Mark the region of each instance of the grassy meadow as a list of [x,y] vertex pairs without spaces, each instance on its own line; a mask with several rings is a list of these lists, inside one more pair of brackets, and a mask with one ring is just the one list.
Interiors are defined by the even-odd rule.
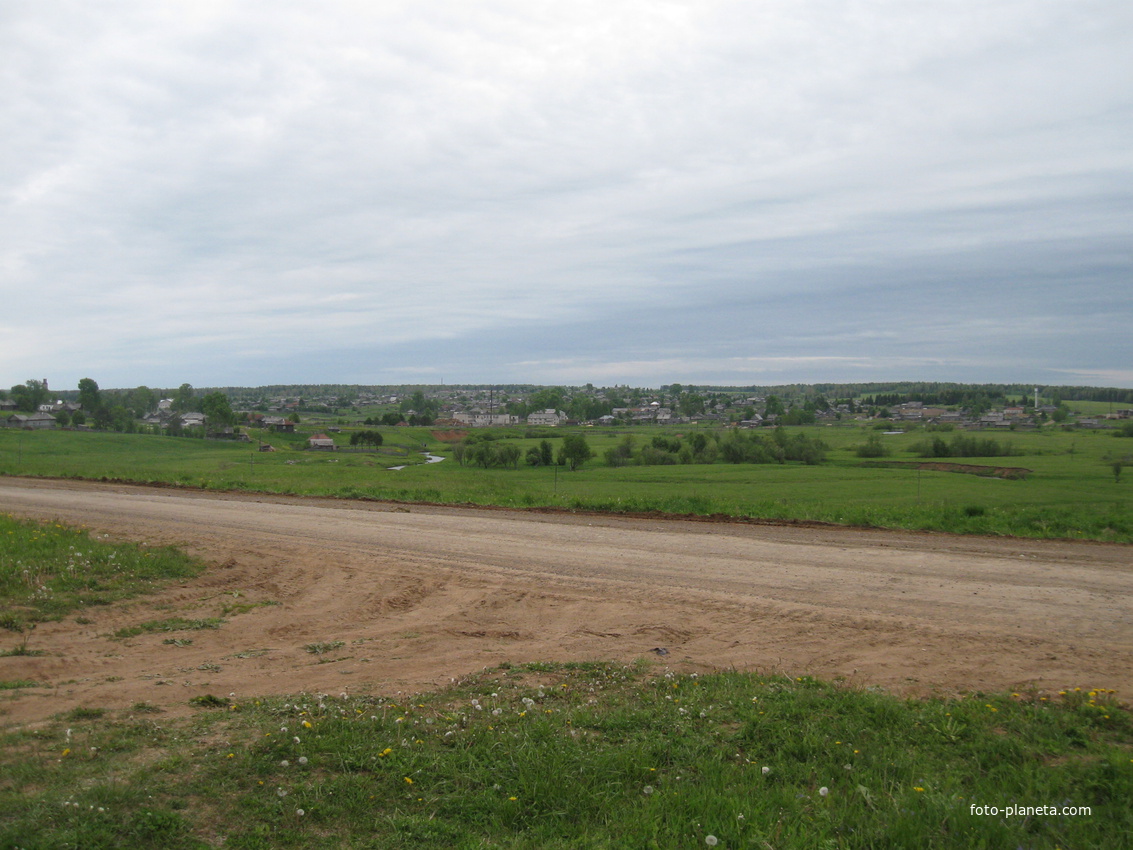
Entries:
[[[800,677],[746,673],[679,674],[651,662],[502,665],[426,694],[211,695],[189,699],[185,717],[144,701],[122,710],[85,705],[25,727],[3,726],[4,703],[32,689],[41,694],[64,684],[6,677],[0,656],[0,847],[27,848],[265,848],[327,846],[358,848],[676,848],[680,847],[869,848],[1123,847],[1133,827],[1133,716],[1101,682],[1048,692],[968,694],[922,700],[900,699],[878,690]],[[0,606],[25,618],[1,631],[22,655],[20,633],[38,618],[82,617],[89,606],[111,602],[99,589],[121,596],[150,589],[200,567],[174,551],[108,544],[79,530],[0,517],[5,546],[0,565]],[[76,583],[75,558],[102,565]],[[330,641],[319,650],[330,660],[351,647]],[[44,607],[41,588],[58,600]]]
[[[1001,443],[1011,443],[1017,454],[1009,457],[944,459],[970,465],[1022,468],[1027,475],[1014,479],[920,468],[914,445],[935,435],[920,429],[880,437],[890,454],[880,467],[858,457],[854,450],[879,430],[849,425],[790,429],[821,438],[829,447],[825,464],[696,464],[608,467],[602,455],[630,432],[641,446],[663,430],[580,428],[596,456],[573,473],[559,466],[484,469],[454,462],[451,443],[440,442],[428,428],[383,428],[386,443],[380,451],[320,453],[301,450],[307,433],[269,436],[278,451],[258,453],[251,444],[114,433],[0,431],[0,474],[106,479],[218,489],[375,499],[678,514],[716,514],[774,520],[806,520],[850,525],[1035,537],[1133,542],[1133,463],[1117,477],[1112,460],[1133,456],[1133,438],[1116,438],[1106,431],[1048,429],[990,434]],[[523,429],[493,429],[495,435],[525,452],[542,438],[526,436]],[[443,463],[424,464],[424,449],[447,458]],[[567,429],[548,429],[545,433],[556,447]],[[349,443],[349,429],[334,436],[343,448]]]

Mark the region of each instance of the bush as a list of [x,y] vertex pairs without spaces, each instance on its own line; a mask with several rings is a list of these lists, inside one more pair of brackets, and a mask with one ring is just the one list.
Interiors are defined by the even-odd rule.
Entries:
[[885,457],[891,454],[890,449],[884,445],[881,438],[875,434],[868,437],[866,443],[857,447],[855,450],[856,455],[861,458],[878,458]]
[[1010,442],[1001,445],[996,439],[961,435],[956,435],[949,444],[941,437],[937,437],[917,443],[913,448],[914,453],[921,457],[932,458],[963,457],[1000,457],[1017,455],[1019,453]]

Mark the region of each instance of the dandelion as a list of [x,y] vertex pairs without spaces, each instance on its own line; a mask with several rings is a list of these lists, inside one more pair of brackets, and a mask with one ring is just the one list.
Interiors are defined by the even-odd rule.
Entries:
[[286,768],[290,765],[289,761],[285,759],[280,762],[281,766]]
[[914,786],[914,791],[919,793],[923,793],[925,791],[924,787],[918,786]]
[[413,780],[409,777],[404,777],[404,782],[405,780],[406,784],[410,785],[414,784]]
[[654,794],[654,787],[647,785],[643,789],[643,794],[647,796]]
[[706,846],[715,847],[718,843],[718,839],[713,835],[707,835],[705,839]]
[[313,728],[311,723],[307,720],[303,720],[301,725],[305,728]]
[[300,808],[296,810],[296,812],[297,816],[302,817],[305,815],[305,810]]
[[308,758],[304,756],[300,756],[297,762],[301,765],[306,765],[308,762]]
[[820,787],[818,792],[820,796],[824,797],[828,796],[829,792],[828,787],[824,786]]
[[771,768],[768,766],[763,766],[761,769],[762,774],[765,776],[769,775],[771,772]]

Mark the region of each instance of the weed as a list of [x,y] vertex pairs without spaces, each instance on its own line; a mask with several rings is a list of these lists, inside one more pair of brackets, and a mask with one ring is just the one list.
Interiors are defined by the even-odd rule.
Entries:
[[120,629],[114,633],[112,637],[122,639],[149,633],[190,630],[197,630],[218,629],[226,621],[220,618],[204,618],[196,619],[174,618],[168,618],[159,620],[148,621],[137,625]]
[[41,683],[31,680],[22,680],[0,680],[0,690],[13,690],[25,688],[42,687]]
[[97,708],[77,707],[70,711],[65,715],[66,719],[74,722],[98,719],[102,718],[107,712],[103,709]]
[[194,697],[189,700],[190,705],[206,708],[225,708],[229,705],[228,701],[211,694],[207,694]]
[[304,646],[305,651],[312,654],[321,655],[332,651],[345,645],[343,641],[339,640],[332,641],[312,643]]
[[[297,848],[311,846],[418,848],[481,847],[847,847],[1122,847],[1132,825],[1131,714],[1104,688],[911,700],[814,680],[729,672],[698,676],[656,671],[647,665],[541,663],[486,670],[435,693],[388,697],[309,694],[235,701],[208,694],[190,700],[193,707],[216,710],[155,722],[144,702],[118,714],[78,714],[0,737],[0,846],[160,846],[169,850],[203,846],[200,835],[224,834],[228,846]],[[1084,806],[1090,816],[981,817],[971,813],[972,804]]]

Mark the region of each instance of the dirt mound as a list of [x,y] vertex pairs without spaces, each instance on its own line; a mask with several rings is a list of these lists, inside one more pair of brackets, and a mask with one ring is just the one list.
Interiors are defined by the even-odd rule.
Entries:
[[467,436],[468,432],[464,430],[449,430],[445,431],[431,431],[433,438],[441,442],[448,442],[453,443],[461,441]]

